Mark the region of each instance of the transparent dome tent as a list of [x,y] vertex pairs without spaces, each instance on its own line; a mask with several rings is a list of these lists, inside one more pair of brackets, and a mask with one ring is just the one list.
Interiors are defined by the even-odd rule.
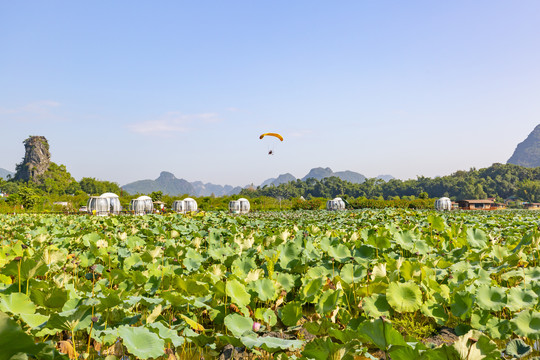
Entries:
[[130,210],[136,215],[143,215],[152,213],[154,209],[154,204],[153,206],[152,198],[148,196],[141,196],[139,197],[131,200],[130,206]]
[[118,195],[111,193],[105,193],[100,196],[91,196],[88,201],[87,205],[87,209],[88,213],[103,216],[110,214],[119,214],[122,209]]
[[248,200],[244,198],[239,198],[241,199],[231,201],[229,204],[229,212],[235,214],[245,214],[249,212],[250,210],[250,204]]
[[100,197],[106,199],[108,204],[109,212],[111,214],[118,214],[121,212],[122,208],[120,203],[119,196],[113,193],[105,193],[100,196]]
[[338,211],[345,210],[345,203],[341,198],[337,197],[335,198],[327,201],[326,206],[327,210],[330,211]]
[[436,200],[435,203],[435,209],[439,211],[448,211],[452,210],[452,204],[451,200],[447,197],[443,197],[441,198]]
[[198,207],[196,200],[195,200],[191,198],[187,198],[183,200],[178,200],[174,201],[172,207],[173,211],[180,213],[193,212],[197,211]]
[[90,214],[101,216],[105,216],[109,214],[109,207],[107,199],[103,198],[99,196],[91,196],[88,201],[87,204],[87,212]]

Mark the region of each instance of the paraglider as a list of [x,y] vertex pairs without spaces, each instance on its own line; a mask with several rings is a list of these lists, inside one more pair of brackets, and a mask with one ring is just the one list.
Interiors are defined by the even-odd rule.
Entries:
[[[281,141],[283,141],[283,136],[277,133],[265,133],[259,136],[261,137],[258,138],[262,139],[266,136],[271,136],[276,138],[280,140]],[[269,148],[268,153],[268,155],[274,155],[274,151],[273,148]]]
[[262,139],[266,136],[272,136],[277,138],[281,140],[279,141],[283,141],[283,137],[280,134],[276,133],[265,133],[259,136],[261,137],[258,138]]

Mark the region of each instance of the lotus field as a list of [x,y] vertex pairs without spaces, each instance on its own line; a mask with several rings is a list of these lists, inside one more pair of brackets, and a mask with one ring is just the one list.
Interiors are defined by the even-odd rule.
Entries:
[[449,212],[402,210],[368,210],[349,212],[273,212],[234,216],[224,213],[203,213],[191,215],[93,217],[50,215],[0,215],[0,359],[209,359],[213,358],[290,359],[471,359],[532,358],[538,354],[540,277],[538,216],[533,212]]

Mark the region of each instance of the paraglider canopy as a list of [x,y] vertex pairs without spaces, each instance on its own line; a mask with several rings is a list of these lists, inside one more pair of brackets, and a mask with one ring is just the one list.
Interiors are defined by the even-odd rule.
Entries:
[[[263,139],[265,136],[269,136],[274,137],[280,140],[281,141],[283,141],[283,138],[280,134],[276,133],[263,133],[265,134],[260,135],[259,139]],[[270,147],[269,145],[268,153],[269,155],[273,155],[274,153],[273,145]]]
[[259,136],[261,137],[258,138],[262,139],[266,136],[272,136],[277,138],[281,141],[283,141],[283,137],[280,134],[276,133],[265,133]]

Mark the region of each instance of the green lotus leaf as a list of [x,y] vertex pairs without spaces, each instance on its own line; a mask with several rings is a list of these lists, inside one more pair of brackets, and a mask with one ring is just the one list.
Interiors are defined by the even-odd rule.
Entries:
[[514,287],[509,290],[507,301],[507,306],[509,310],[514,311],[518,311],[522,309],[532,308],[537,302],[538,295],[534,291],[517,287]]
[[248,305],[251,301],[251,297],[247,291],[246,292],[245,286],[235,279],[233,279],[226,282],[226,294],[231,298],[232,302],[240,306],[244,307]]
[[33,329],[40,327],[42,327],[47,322],[50,317],[48,315],[44,315],[36,313],[32,314],[20,314],[21,319],[29,326]]
[[514,330],[515,334],[522,336],[532,339],[540,339],[540,313],[536,311],[532,310],[523,310],[518,314],[511,320]]
[[458,293],[455,293],[452,298],[453,300],[451,304],[451,310],[453,315],[460,318],[464,319],[470,315],[472,309],[473,303],[473,295],[467,292],[462,292]]
[[127,349],[130,353],[141,359],[157,358],[165,354],[165,341],[159,337],[148,329],[143,327],[133,327],[123,326],[119,328],[118,333]]
[[300,349],[304,342],[300,340],[290,340],[268,336],[267,337],[247,336],[242,336],[241,340],[244,345],[249,348],[261,348],[269,353],[273,353],[280,350],[293,350]]
[[303,297],[306,302],[314,302],[317,297],[321,293],[323,284],[323,278],[319,277],[308,282],[302,289],[302,293]]
[[284,325],[289,326],[295,326],[302,316],[302,306],[300,302],[290,302],[281,308],[279,312],[279,316]]
[[277,292],[273,282],[270,279],[265,278],[259,279],[254,281],[249,284],[249,289],[254,291],[257,295],[257,296],[261,301],[265,301],[274,300],[277,296]]
[[283,273],[278,273],[276,277],[276,281],[282,286],[284,290],[288,292],[295,288],[295,279],[291,274]]
[[302,250],[299,246],[294,243],[290,242],[291,243],[286,243],[282,245],[282,249],[280,255],[279,262],[280,266],[284,269],[291,269],[294,262],[298,261],[301,254]]
[[0,360],[21,359],[27,358],[20,355],[15,357],[16,354],[31,354],[36,355],[43,349],[43,345],[36,345],[33,338],[24,332],[18,324],[3,312],[0,312]]
[[409,250],[413,250],[415,239],[415,234],[410,231],[402,231],[395,234],[394,235],[394,239],[396,243],[397,244],[404,249]]
[[60,330],[75,331],[86,328],[90,325],[91,321],[91,308],[87,306],[79,306],[79,307],[69,310],[64,311],[59,313],[52,314],[47,323],[47,327],[53,329]]
[[184,345],[185,340],[183,337],[179,336],[177,331],[172,329],[165,325],[161,322],[155,322],[147,326],[151,331],[155,332],[157,331],[158,336],[162,339],[166,340],[172,343],[176,347]]
[[532,347],[528,345],[521,339],[513,339],[507,343],[505,350],[506,355],[511,356],[514,358],[520,358],[524,357],[528,355],[532,352]]
[[407,345],[402,335],[398,331],[394,329],[390,323],[385,320],[381,319],[377,319],[370,321],[366,321],[360,325],[358,331],[361,335],[365,336],[376,346],[380,349],[386,351],[390,346],[401,345]]
[[34,314],[36,310],[36,306],[35,305],[28,296],[23,293],[13,293],[6,295],[0,294],[0,310],[2,311],[11,313],[15,315],[28,314]]
[[411,312],[420,309],[422,302],[422,294],[420,288],[415,283],[409,282],[405,283],[391,282],[386,291],[386,299],[393,309],[399,312]]
[[438,325],[442,326],[446,324],[449,318],[447,314],[443,305],[433,300],[431,300],[424,303],[421,308],[422,313],[428,317],[433,318]]
[[189,272],[198,270],[201,265],[204,261],[204,257],[198,252],[191,248],[189,248],[186,253],[183,262],[184,265]]
[[239,337],[245,334],[245,333],[252,332],[253,324],[253,319],[235,313],[227,315],[224,319],[224,323],[227,328],[234,336]]
[[343,281],[348,284],[351,284],[365,280],[367,276],[367,270],[364,266],[356,265],[349,263],[343,266],[340,273],[340,276]]
[[486,234],[483,230],[474,228],[469,228],[467,231],[467,237],[468,243],[470,247],[478,249],[482,249],[486,247],[488,239]]
[[328,255],[336,260],[340,262],[347,260],[351,257],[351,253],[349,249],[346,245],[342,244],[336,244],[338,245],[330,246],[328,250]]
[[506,305],[506,295],[504,289],[497,287],[492,287],[484,285],[478,288],[476,294],[476,300],[479,307],[486,310],[493,311],[499,311],[503,309]]
[[270,326],[274,326],[277,322],[277,317],[275,313],[272,309],[268,308],[257,308],[254,314],[255,318],[262,321]]
[[342,344],[334,342],[329,338],[324,339],[322,338],[317,338],[312,341],[306,344],[302,352],[303,358],[317,360],[340,359],[353,359],[350,355],[351,349],[355,344],[354,343],[348,344]]
[[322,314],[326,314],[336,309],[342,293],[342,290],[335,290],[327,289],[320,298],[318,302],[316,307],[317,313]]
[[513,334],[512,327],[510,321],[506,319],[502,319],[495,317],[491,317],[487,322],[486,326],[486,330],[489,335],[494,339],[505,339],[509,337],[509,336]]
[[429,215],[427,219],[431,226],[433,230],[435,230],[441,232],[445,230],[447,226],[445,220],[441,216],[433,215]]
[[540,281],[540,267],[529,267],[531,268],[524,269],[523,272],[526,278],[531,280],[534,281]]
[[362,308],[366,314],[370,318],[377,318],[381,316],[385,316],[390,317],[392,309],[390,305],[387,301],[385,294],[374,294],[370,296],[363,299]]

